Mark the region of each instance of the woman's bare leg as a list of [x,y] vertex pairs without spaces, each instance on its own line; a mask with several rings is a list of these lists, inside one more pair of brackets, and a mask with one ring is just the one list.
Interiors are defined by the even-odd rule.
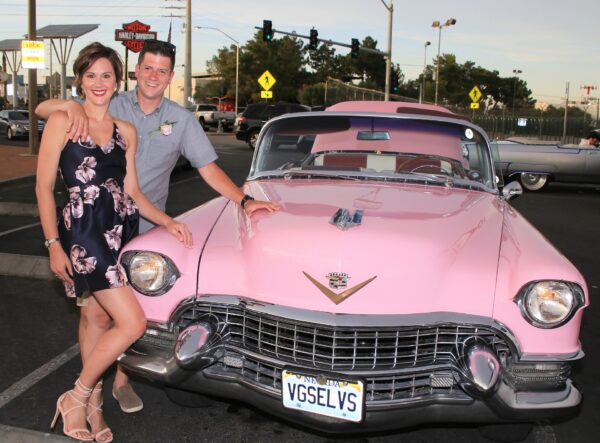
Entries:
[[[99,340],[112,326],[112,320],[108,314],[96,300],[94,296],[87,298],[88,302],[87,306],[82,306],[80,312],[79,335],[80,350],[83,364],[84,364]],[[101,387],[97,384],[92,393],[88,401],[88,405],[86,415],[91,427],[91,432],[94,436],[99,432],[107,428],[101,409],[103,397]]]
[[[144,313],[130,288],[126,287],[98,291],[93,295],[98,304],[114,320],[114,325],[99,338],[96,344],[91,350],[89,341],[84,344],[84,348],[86,348],[83,367],[79,379],[82,384],[87,387],[94,387],[102,375],[116,360],[119,355],[144,333],[146,324]],[[86,428],[85,408],[78,408],[69,415],[69,428]],[[65,396],[62,405],[63,409],[68,410],[77,405],[71,396]]]

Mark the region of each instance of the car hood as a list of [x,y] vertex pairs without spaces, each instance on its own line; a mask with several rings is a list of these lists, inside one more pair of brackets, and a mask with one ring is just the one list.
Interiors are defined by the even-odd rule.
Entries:
[[[229,204],[216,223],[201,254],[198,278],[198,295],[237,295],[268,303],[336,313],[389,314],[438,312],[459,312],[490,316],[492,312],[502,225],[502,205],[496,195],[484,192],[429,185],[300,179],[256,181],[247,184],[247,192],[257,198],[279,202],[282,210],[271,214],[262,211],[247,217],[237,205]],[[352,212],[363,209],[362,224],[343,230],[329,222],[339,208],[345,208]],[[349,289],[353,293],[338,304],[330,299]]]

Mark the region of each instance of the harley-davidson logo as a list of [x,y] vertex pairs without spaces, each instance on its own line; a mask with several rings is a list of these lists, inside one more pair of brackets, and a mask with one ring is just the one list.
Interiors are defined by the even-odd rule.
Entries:
[[326,275],[329,281],[329,287],[333,289],[345,289],[347,286],[349,277],[348,274],[341,272],[333,272]]
[[[346,299],[353,294],[361,289],[375,279],[378,276],[374,276],[367,280],[343,291],[340,293],[336,293],[318,281],[307,273],[303,271],[303,274],[322,292],[333,302],[337,305]],[[337,274],[343,274],[342,272]],[[334,273],[328,274],[330,275]],[[331,279],[330,282],[331,285]]]

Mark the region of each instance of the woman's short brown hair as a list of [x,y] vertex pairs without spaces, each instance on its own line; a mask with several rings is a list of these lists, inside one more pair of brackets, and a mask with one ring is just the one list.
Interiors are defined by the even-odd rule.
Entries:
[[76,86],[77,94],[81,96],[83,93],[81,86],[83,75],[99,58],[106,58],[111,64],[114,71],[117,83],[117,90],[121,89],[120,88],[123,76],[123,64],[121,58],[115,50],[98,42],[95,42],[88,45],[81,50],[73,65],[73,71],[75,76],[74,85]]

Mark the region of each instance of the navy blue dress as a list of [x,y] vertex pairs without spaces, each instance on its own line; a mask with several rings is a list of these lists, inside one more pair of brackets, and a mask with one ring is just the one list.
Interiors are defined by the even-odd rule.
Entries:
[[69,193],[69,200],[63,209],[58,225],[59,235],[62,246],[72,263],[73,271],[74,288],[66,285],[68,296],[81,296],[85,293],[111,288],[121,287],[127,284],[125,272],[116,261],[123,246],[138,233],[139,213],[135,202],[123,191],[126,172],[125,142],[114,123],[113,135],[105,146],[100,146],[91,141],[67,142],[61,153],[59,164],[60,173]]

